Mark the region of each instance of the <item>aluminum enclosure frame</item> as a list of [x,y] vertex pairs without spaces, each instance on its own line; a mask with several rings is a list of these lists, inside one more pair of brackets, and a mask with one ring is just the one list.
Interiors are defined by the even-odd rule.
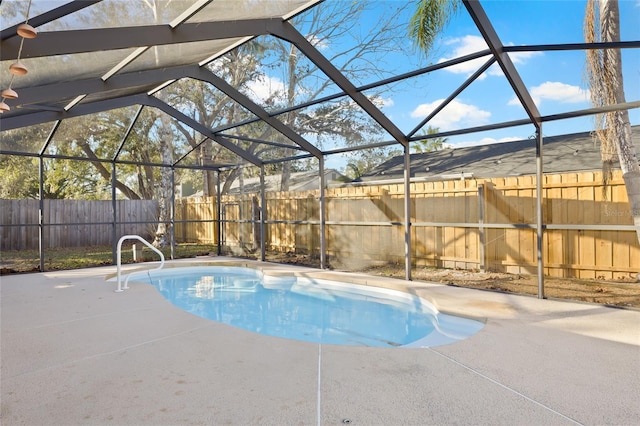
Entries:
[[[28,58],[209,40],[222,40],[243,37],[250,39],[257,36],[269,35],[291,42],[343,92],[274,112],[267,111],[200,64],[189,64],[129,73],[120,73],[104,78],[81,79],[76,81],[21,88],[19,100],[24,107],[17,112],[0,116],[0,126],[4,131],[49,122],[55,123],[42,149],[36,155],[0,150],[0,154],[33,156],[40,158],[40,199],[42,205],[42,159],[47,158],[72,158],[46,154],[45,149],[62,120],[128,106],[139,106],[137,116],[146,107],[156,108],[202,134],[206,140],[212,140],[234,153],[247,163],[261,168],[262,205],[264,210],[264,165],[278,160],[264,161],[234,144],[225,132],[251,122],[262,121],[288,138],[302,154],[279,161],[313,157],[319,161],[321,249],[321,268],[326,267],[324,164],[327,155],[397,144],[404,149],[405,165],[404,189],[405,193],[405,278],[411,279],[410,167],[409,144],[416,141],[530,124],[534,126],[536,135],[537,182],[542,182],[543,166],[542,155],[543,149],[542,128],[544,122],[598,114],[609,111],[640,108],[640,101],[542,116],[509,56],[509,52],[576,50],[611,48],[640,49],[640,41],[605,43],[577,43],[552,45],[504,46],[478,0],[462,0],[465,7],[490,49],[383,80],[357,87],[296,29],[286,20],[278,18],[250,19],[220,22],[182,23],[174,28],[164,25],[43,32],[38,36],[38,42],[25,44],[21,57]],[[406,135],[377,107],[362,93],[366,90],[486,56],[487,60],[483,66],[449,96],[438,108],[442,109],[493,63],[497,62],[528,117],[518,120],[416,137],[416,132],[432,118],[433,113]],[[347,95],[370,117],[392,136],[393,140],[350,148],[323,151],[276,118],[280,114],[318,104]],[[214,128],[204,126],[154,96],[150,89],[183,78],[192,78],[208,82],[253,114],[257,118]],[[542,216],[542,187],[538,183],[536,192],[537,214],[536,225],[538,260],[538,297],[544,298],[542,243],[545,226]],[[38,26],[73,13],[101,0],[72,2],[30,19],[32,25]],[[17,25],[1,30],[0,60],[16,59],[20,48],[20,41],[16,34]],[[89,94],[106,94],[104,99],[89,103],[80,103],[67,110],[46,106],[47,102]],[[260,216],[261,258],[265,258],[264,227],[268,220],[263,209]],[[119,160],[118,155],[136,119],[123,138],[118,154],[110,160],[114,169]],[[124,89],[130,94],[110,98],[107,92]],[[156,166],[176,168],[183,167],[179,163],[189,152],[173,164]],[[220,191],[219,176],[221,168],[213,167],[218,173],[218,196]],[[43,270],[43,250],[41,246],[41,270]],[[254,140],[268,145],[274,142]],[[172,195],[172,210],[175,210],[175,201]],[[220,225],[220,208],[216,222]]]

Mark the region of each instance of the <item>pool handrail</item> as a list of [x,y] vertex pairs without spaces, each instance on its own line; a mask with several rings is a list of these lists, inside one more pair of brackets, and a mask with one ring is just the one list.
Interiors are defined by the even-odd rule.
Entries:
[[125,280],[124,286],[122,286],[121,281],[121,247],[124,240],[130,239],[134,239],[138,240],[154,251],[159,255],[161,260],[159,267],[148,271],[153,271],[162,269],[165,262],[164,254],[150,243],[141,237],[137,235],[123,235],[119,240],[117,246],[117,288],[114,292],[122,292],[127,289],[129,289],[128,285],[128,281],[131,275],[132,274],[128,274]]

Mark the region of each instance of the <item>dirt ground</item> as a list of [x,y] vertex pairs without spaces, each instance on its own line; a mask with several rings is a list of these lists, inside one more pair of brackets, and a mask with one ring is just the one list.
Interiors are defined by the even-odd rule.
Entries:
[[[548,277],[544,278],[544,296],[551,299],[566,299],[622,307],[640,308],[640,282],[634,281],[632,277],[625,281],[611,281]],[[412,279],[418,281],[429,281],[443,283],[448,285],[505,292],[534,295],[538,295],[538,281],[536,276],[527,276],[502,273],[486,273],[457,270],[422,268],[412,270]],[[396,268],[385,266],[379,267],[367,268],[364,272],[374,275],[394,276],[400,278],[404,278],[404,267]]]
[[[546,298],[574,300],[611,306],[640,309],[640,284],[636,275],[629,274],[626,279],[613,281],[566,278],[544,277],[544,294]],[[415,281],[425,281],[443,283],[448,285],[479,289],[537,296],[538,292],[538,281],[536,276],[515,275],[506,273],[476,272],[460,270],[429,268],[413,268],[411,278]],[[405,277],[404,264],[386,264],[388,265],[363,267],[352,271],[366,273],[371,275],[392,277],[401,279]],[[298,256],[288,253],[266,259],[275,262],[297,264],[317,267],[320,265],[308,265],[309,259],[303,256]]]

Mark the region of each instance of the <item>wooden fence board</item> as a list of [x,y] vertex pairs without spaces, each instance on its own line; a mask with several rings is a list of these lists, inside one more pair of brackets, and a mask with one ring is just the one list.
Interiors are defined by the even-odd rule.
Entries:
[[[535,175],[481,180],[422,182],[411,184],[410,216],[413,223],[462,223],[477,224],[479,219],[478,183],[484,186],[484,224],[536,224]],[[413,261],[418,265],[476,268],[480,265],[479,253],[484,252],[488,270],[535,274],[537,253],[535,229],[513,229],[485,228],[485,245],[480,250],[480,231],[472,227],[432,225],[413,225],[411,231]],[[640,248],[634,231],[614,231],[546,229],[543,250],[546,274],[554,276],[574,276],[612,279],[640,272]],[[544,223],[556,225],[629,225],[633,224],[623,180],[618,171],[603,194],[600,172],[544,175]],[[319,221],[319,191],[297,192],[274,192],[265,194],[265,219],[285,222],[266,225],[265,245],[271,250],[319,253],[319,225],[293,222]],[[43,218],[45,224],[61,223],[61,226],[44,226],[44,240],[48,248],[68,244],[110,244],[113,216],[110,201],[46,200]],[[326,189],[327,221],[364,222],[404,222],[404,185],[350,186]],[[404,262],[404,226],[326,225],[327,255],[345,262],[380,261]],[[257,220],[256,207],[260,198],[256,193],[239,196],[222,196],[221,203],[226,222],[222,227],[225,245],[258,248],[259,229],[253,224],[232,222]],[[199,223],[177,223],[175,229],[178,242],[216,242],[216,200],[212,196],[176,199],[176,220],[204,220]],[[157,202],[117,201],[117,220],[124,223],[117,228],[119,233],[151,233],[157,216]],[[38,200],[0,200],[0,225],[16,224],[38,224]],[[38,248],[38,226],[0,227],[0,249]],[[135,221],[151,221],[150,225],[126,223]],[[108,222],[104,225],[90,225],[91,222]]]
[[[112,224],[99,224],[99,222],[113,222],[112,201],[78,200],[44,200],[42,216],[43,220],[43,245],[46,249],[60,247],[77,247],[97,245],[111,245],[112,235]],[[0,200],[0,225],[25,224],[38,225],[39,200]],[[0,250],[33,250],[39,247],[39,226],[12,226],[0,228]],[[157,201],[137,201],[120,200],[115,203],[119,213],[119,220],[135,218],[135,220],[155,222],[157,218]],[[118,228],[124,233],[134,233],[149,238],[149,226],[142,224],[124,224]]]

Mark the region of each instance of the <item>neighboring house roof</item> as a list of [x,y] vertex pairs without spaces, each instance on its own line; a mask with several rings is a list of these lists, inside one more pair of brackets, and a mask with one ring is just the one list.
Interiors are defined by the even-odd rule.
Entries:
[[[291,173],[289,184],[289,191],[303,191],[319,189],[319,176],[318,171],[307,171]],[[248,193],[260,192],[260,177],[244,178],[241,185],[240,179],[236,179],[229,190],[229,194]],[[281,174],[276,175],[268,175],[264,177],[265,191],[280,191],[281,179]],[[336,170],[332,169],[325,169],[325,185],[327,185],[348,180],[340,173]]]
[[[298,191],[315,190],[319,189],[319,176],[317,171],[308,171],[304,172],[295,172],[290,175],[289,191]],[[229,191],[229,194],[256,193],[260,192],[260,177],[253,177],[251,178],[244,178],[241,183],[241,179],[235,179]],[[336,170],[332,169],[325,169],[325,185],[341,183],[349,180]],[[280,191],[281,175],[277,175],[268,175],[264,177],[265,191]],[[202,196],[202,190],[189,195],[190,196]]]
[[[518,141],[451,149],[415,154],[411,154],[411,177],[429,180],[437,180],[468,177],[482,178],[527,175],[536,174],[536,139],[527,139]],[[555,173],[598,170],[602,168],[599,143],[596,142],[591,132],[585,132],[543,138],[543,173]],[[357,181],[371,183],[375,181],[395,179],[402,179],[404,175],[404,156],[399,156],[382,163]],[[632,126],[632,136],[635,146],[640,145],[640,126]]]

